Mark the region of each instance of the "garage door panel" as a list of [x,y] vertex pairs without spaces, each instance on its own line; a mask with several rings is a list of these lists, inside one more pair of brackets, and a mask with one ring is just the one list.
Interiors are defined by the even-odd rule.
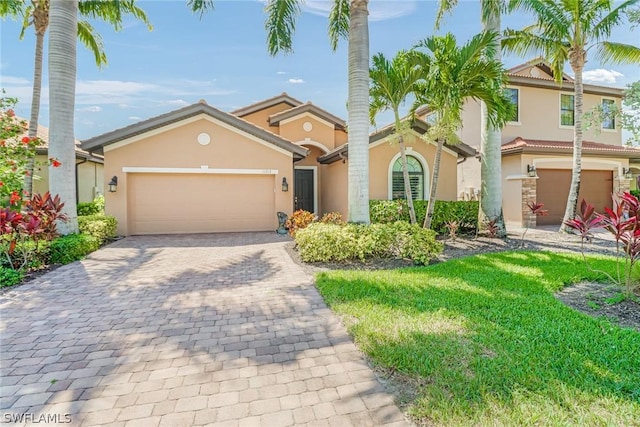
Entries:
[[273,230],[275,226],[275,214],[274,175],[168,174],[131,174],[128,179],[130,229],[132,234],[202,233],[211,232],[238,231],[260,231]]
[[[536,202],[544,204],[544,208],[548,210],[549,215],[537,217],[537,225],[560,225],[564,216],[571,180],[571,170],[561,169],[537,169],[538,179],[536,185]],[[613,190],[612,171],[598,170],[582,170],[578,204],[584,199],[595,206],[598,212],[603,212],[605,207],[612,207],[611,197]]]

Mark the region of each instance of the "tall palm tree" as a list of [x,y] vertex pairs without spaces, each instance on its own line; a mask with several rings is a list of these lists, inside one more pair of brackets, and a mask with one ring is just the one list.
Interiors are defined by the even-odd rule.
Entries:
[[[501,237],[506,236],[506,231],[503,214],[502,203],[501,139],[501,129],[489,126],[487,106],[481,101],[481,135],[480,150],[481,172],[481,192],[478,224],[481,231],[491,221],[498,229],[497,234]],[[482,29],[488,32],[494,32],[498,34],[493,47],[494,59],[500,62],[502,58],[500,46],[501,42],[500,34],[501,30],[501,14],[511,12],[520,7],[523,0],[480,0]],[[458,0],[440,0],[436,21],[436,28],[438,28],[445,14],[450,12],[458,5]]]
[[424,228],[430,228],[434,207],[439,177],[441,155],[444,143],[453,144],[459,141],[457,133],[462,125],[462,111],[467,98],[483,101],[486,105],[488,123],[494,128],[500,128],[507,120],[513,108],[503,90],[506,77],[502,64],[494,59],[495,41],[498,36],[495,32],[484,32],[475,36],[463,46],[457,47],[455,36],[450,33],[440,37],[430,37],[420,42],[415,48],[411,59],[420,71],[423,82],[416,94],[417,99],[414,108],[420,105],[425,105],[436,114],[436,122],[425,135],[429,139],[437,143],[428,205],[424,223]]
[[416,84],[420,78],[419,70],[410,63],[406,51],[401,51],[390,61],[381,53],[374,55],[370,72],[371,85],[370,90],[370,105],[369,110],[371,123],[375,125],[375,116],[382,111],[390,110],[394,113],[395,137],[400,149],[404,187],[411,223],[416,224],[416,217],[413,200],[413,196],[409,176],[404,138],[405,131],[402,127],[399,110],[406,100],[408,96],[416,90]]
[[504,48],[519,54],[540,53],[551,62],[556,80],[561,84],[565,63],[569,63],[574,74],[574,132],[572,177],[561,231],[570,232],[565,222],[574,218],[580,185],[583,132],[583,70],[590,52],[600,61],[615,64],[640,62],[640,47],[609,41],[613,28],[623,22],[626,12],[640,0],[627,0],[615,6],[614,0],[564,0],[560,2],[553,0],[530,0],[523,3],[523,7],[534,13],[536,23],[522,30],[506,30],[502,43]]
[[[43,48],[45,35],[49,25],[49,0],[31,0],[29,5],[23,0],[4,0],[0,10],[0,16],[22,16],[23,23],[19,38],[23,38],[28,27],[33,26],[36,38],[34,61],[34,73],[31,106],[28,133],[28,137],[36,137],[40,113],[43,61]],[[131,15],[145,23],[150,30],[152,28],[144,11],[135,4],[135,0],[124,0],[100,2],[86,1],[79,1],[78,8],[79,13],[84,17],[102,20],[112,25],[116,31],[122,29],[124,15]],[[88,21],[84,20],[77,20],[77,37],[94,55],[96,64],[100,67],[108,63],[101,38]],[[24,189],[31,195],[33,184],[33,178],[34,158],[29,165],[30,172],[25,178]]]
[[78,227],[75,197],[75,180],[73,179],[75,162],[74,115],[76,76],[76,42],[77,38],[74,30],[77,28],[78,0],[50,0],[50,28],[48,61],[49,73],[50,105],[49,156],[58,159],[62,164],[58,167],[49,166],[50,193],[59,195],[64,204],[63,212],[68,216],[69,221],[58,224],[58,231],[64,235],[78,232]]
[[[328,29],[331,46],[335,51],[339,39],[346,36],[348,40],[348,144],[348,221],[356,223],[369,223],[369,153],[368,149],[369,133],[369,57],[368,0],[333,0],[333,5],[330,13]],[[295,30],[296,19],[300,12],[300,0],[269,0],[266,7],[267,17],[266,23],[268,51],[272,56],[280,52],[288,53],[292,52],[292,36]]]

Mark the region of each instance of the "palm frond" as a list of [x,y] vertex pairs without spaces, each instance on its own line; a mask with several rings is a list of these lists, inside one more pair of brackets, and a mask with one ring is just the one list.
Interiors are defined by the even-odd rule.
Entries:
[[187,5],[191,10],[191,11],[195,13],[199,13],[201,19],[205,13],[214,10],[215,5],[213,0],[187,0]]
[[640,48],[632,45],[613,42],[606,41],[598,43],[595,58],[603,62],[615,64],[627,64],[640,63]]
[[84,0],[78,3],[79,14],[94,19],[100,19],[112,25],[117,32],[123,28],[124,15],[130,15],[142,22],[151,30],[152,26],[147,16],[145,11],[138,6],[135,0],[112,0],[108,1],[92,0]]
[[606,40],[611,34],[612,28],[622,23],[626,11],[639,2],[639,0],[628,0],[623,2],[611,10],[593,26],[592,33],[595,40]]
[[77,27],[77,34],[79,39],[94,55],[95,61],[97,66],[100,67],[107,64],[107,60],[102,40],[100,36],[88,22],[83,20],[78,20]]
[[434,26],[437,31],[440,27],[442,22],[445,14],[452,14],[453,10],[458,5],[458,0],[440,0],[435,22]]
[[334,0],[329,16],[328,31],[332,50],[336,50],[340,39],[344,39],[348,38],[350,13],[349,0]]
[[269,54],[274,56],[280,52],[289,53],[293,53],[292,40],[295,30],[296,20],[301,11],[299,0],[269,0],[265,8],[267,14],[267,18],[265,24],[265,28],[267,31],[267,46]]

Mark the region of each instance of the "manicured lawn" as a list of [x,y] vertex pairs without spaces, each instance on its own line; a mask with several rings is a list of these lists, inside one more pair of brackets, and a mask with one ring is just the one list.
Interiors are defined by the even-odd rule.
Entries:
[[[596,279],[597,275],[588,271],[579,256],[546,252],[507,252],[463,258],[427,267],[385,271],[337,271],[318,274],[317,284],[327,303],[344,318],[355,341],[376,365],[403,375],[407,382],[418,386],[417,398],[409,406],[409,413],[415,420],[438,425],[596,425],[640,426],[640,333],[630,329],[622,329],[602,319],[593,319],[565,306],[554,298],[553,293],[567,285],[584,280]],[[611,259],[593,258],[593,266],[611,271],[614,267]]]

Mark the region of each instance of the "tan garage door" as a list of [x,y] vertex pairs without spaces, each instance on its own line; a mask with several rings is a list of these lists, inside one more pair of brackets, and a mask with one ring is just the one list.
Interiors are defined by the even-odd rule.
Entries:
[[231,175],[209,174],[144,174],[128,174],[128,183],[129,229],[131,234],[163,234],[225,232],[236,231],[258,231],[275,230],[277,223],[275,208],[274,175]]
[[[565,212],[571,177],[571,171],[558,169],[537,169],[538,178],[537,182],[536,201],[544,204],[545,209],[549,210],[549,215],[537,218],[537,225],[560,225]],[[582,199],[594,205],[598,212],[603,212],[603,208],[613,206],[611,197],[613,189],[612,171],[582,170],[580,189],[578,200],[578,210]]]

